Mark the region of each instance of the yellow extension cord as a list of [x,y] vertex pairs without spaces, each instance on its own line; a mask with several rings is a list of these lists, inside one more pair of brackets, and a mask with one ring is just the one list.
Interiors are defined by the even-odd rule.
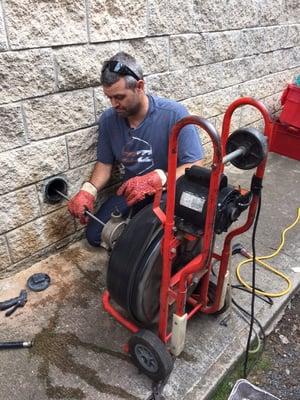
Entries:
[[[255,258],[256,262],[257,262],[265,268],[284,279],[288,285],[286,289],[278,293],[266,292],[256,289],[255,293],[270,297],[280,297],[286,294],[290,291],[292,285],[289,277],[282,273],[277,270],[268,264],[262,261],[268,259],[275,257],[281,250],[285,242],[285,235],[287,231],[291,229],[299,222],[300,218],[300,208],[297,209],[298,212],[297,217],[294,222],[285,229],[281,234],[281,242],[277,250],[273,253],[269,255],[265,256],[260,256]],[[240,268],[247,263],[253,261],[253,256],[250,258],[245,260],[239,263],[236,270],[236,274],[238,279],[240,283],[246,287],[247,289],[252,290],[252,286],[243,280],[240,273]]]

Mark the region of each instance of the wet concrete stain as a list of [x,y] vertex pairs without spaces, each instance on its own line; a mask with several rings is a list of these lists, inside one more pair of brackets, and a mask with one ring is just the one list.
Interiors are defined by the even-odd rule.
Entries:
[[63,210],[56,211],[46,220],[44,231],[46,235],[51,242],[54,242],[67,236],[75,231],[75,227],[74,222],[70,215],[66,211],[65,209],[61,209]]
[[[48,293],[46,291],[42,298],[36,297],[31,299],[29,306],[33,308],[40,307],[44,307],[50,304],[57,303],[62,303],[67,297],[69,302],[72,302],[73,306],[87,309],[90,307],[90,299],[95,296],[95,292],[99,298],[99,307],[101,302],[101,292],[105,285],[102,278],[102,273],[100,269],[93,269],[87,270],[81,267],[81,264],[84,264],[86,255],[80,249],[69,249],[63,252],[59,262],[50,263],[47,273],[50,275],[52,284],[56,285],[58,289]],[[75,268],[80,271],[80,276],[75,279],[72,270],[63,268],[64,262],[72,263],[72,268]]]
[[184,351],[182,351],[180,355],[178,357],[179,359],[183,359],[184,361],[191,362],[197,362],[197,358],[190,354]]
[[91,285],[90,287],[94,288],[98,291],[104,286],[100,279],[103,273],[100,269],[100,264],[99,269],[95,270],[89,269],[91,270],[86,270],[80,266],[86,264],[86,258],[87,254],[83,252],[79,249],[68,249],[62,252],[62,258],[67,262],[71,262],[73,266],[77,268],[83,276],[85,278],[89,281]]
[[[81,348],[92,351],[97,354],[104,354],[131,364],[130,357],[126,354],[99,346],[91,343],[82,342],[73,332],[56,332],[59,325],[59,313],[65,303],[70,304],[75,308],[82,308],[86,309],[90,307],[90,300],[95,297],[95,293],[99,294],[99,307],[101,300],[101,286],[99,282],[101,276],[100,265],[98,270],[85,270],[80,266],[84,264],[86,255],[79,250],[67,250],[63,253],[59,263],[51,265],[53,276],[64,277],[64,280],[57,279],[58,291],[38,301],[38,306],[45,306],[50,303],[57,303],[58,307],[49,322],[47,327],[37,334],[34,341],[34,345],[30,351],[31,356],[39,357],[40,363],[38,369],[38,376],[44,383],[48,398],[84,400],[87,396],[81,388],[71,387],[66,387],[59,385],[54,385],[51,381],[50,370],[52,365],[64,373],[75,375],[101,393],[114,395],[120,398],[135,400],[139,398],[119,387],[103,382],[99,377],[97,371],[75,360],[73,356],[70,348]],[[64,262],[72,262],[73,268],[77,268],[80,272],[80,276],[77,279],[66,282],[69,272],[63,271],[61,267]]]
[[77,336],[70,332],[62,333],[55,332],[58,322],[59,308],[50,320],[48,327],[43,329],[35,338],[34,345],[30,351],[31,356],[36,356],[42,359],[38,369],[38,377],[45,382],[47,398],[70,398],[78,400],[86,398],[86,396],[82,389],[69,387],[58,386],[51,384],[50,371],[50,366],[53,365],[65,373],[76,375],[99,392],[118,396],[124,399],[134,400],[139,399],[122,388],[105,383],[98,377],[97,372],[91,368],[77,362],[73,358],[68,346],[79,347],[92,351],[98,354],[106,354],[131,363],[129,356],[125,354],[108,349],[92,344],[82,342]]
[[[54,293],[49,294],[43,298],[39,299],[31,300],[29,305],[32,309],[36,309],[38,307],[42,307],[40,308],[46,307],[50,304],[61,302],[62,303],[66,297],[71,304],[76,308],[79,307],[83,309],[88,309],[90,306],[90,300],[89,293],[84,289],[82,284],[77,286],[74,288],[73,284],[64,284],[64,292]],[[101,300],[99,292],[99,306]],[[76,292],[82,291],[80,295]]]

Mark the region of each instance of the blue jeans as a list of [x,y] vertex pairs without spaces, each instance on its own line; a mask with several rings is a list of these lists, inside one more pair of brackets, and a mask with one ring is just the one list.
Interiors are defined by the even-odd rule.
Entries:
[[[153,202],[153,196],[149,196],[144,200],[135,204],[131,207],[128,206],[123,196],[113,195],[104,202],[99,209],[95,214],[96,217],[105,223],[109,220],[113,211],[117,208],[122,216],[126,218],[129,214],[129,213],[132,208],[132,216],[133,216],[144,207],[152,202]],[[101,234],[103,226],[91,218],[90,218],[87,226],[86,233],[86,238],[90,245],[97,247],[99,247],[101,242]]]

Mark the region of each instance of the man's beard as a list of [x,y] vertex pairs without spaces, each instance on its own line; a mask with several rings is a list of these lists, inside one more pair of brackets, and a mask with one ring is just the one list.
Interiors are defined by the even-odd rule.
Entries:
[[139,102],[136,103],[136,104],[130,107],[129,107],[125,110],[123,110],[117,111],[119,116],[120,115],[123,118],[127,118],[135,115],[139,112],[142,106],[143,105]]

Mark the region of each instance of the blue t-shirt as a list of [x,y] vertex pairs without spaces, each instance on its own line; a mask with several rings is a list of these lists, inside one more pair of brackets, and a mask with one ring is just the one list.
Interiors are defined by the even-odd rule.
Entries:
[[[168,160],[168,146],[171,129],[176,122],[189,114],[187,110],[183,105],[171,100],[149,95],[149,108],[146,117],[138,127],[134,129],[129,127],[127,119],[123,118],[112,108],[105,110],[101,116],[99,122],[99,136],[97,150],[97,160],[106,164],[112,164],[116,162],[123,164],[125,171],[125,179],[144,174],[156,169],[161,169],[167,172]],[[178,166],[183,164],[197,161],[203,158],[203,150],[197,128],[192,125],[187,125],[181,130],[178,141]]]

